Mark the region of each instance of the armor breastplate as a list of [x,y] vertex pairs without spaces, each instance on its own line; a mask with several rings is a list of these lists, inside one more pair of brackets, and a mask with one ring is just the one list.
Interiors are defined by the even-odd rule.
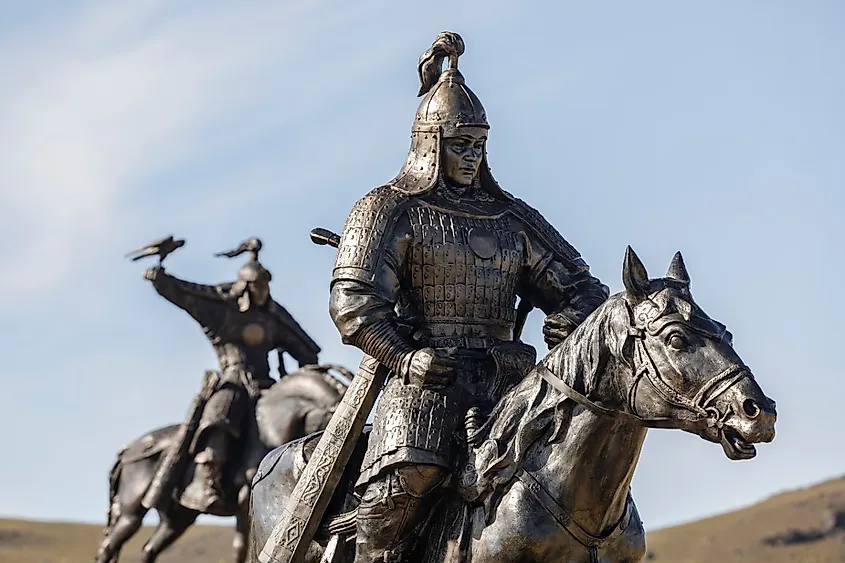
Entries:
[[409,299],[412,311],[423,321],[423,331],[435,341],[455,337],[457,346],[462,339],[489,339],[507,340],[511,338],[515,317],[516,286],[524,259],[524,243],[519,233],[513,231],[507,214],[489,217],[474,217],[421,203],[408,210],[413,237],[409,250],[410,286]]
[[216,349],[222,370],[233,369],[240,369],[246,371],[252,378],[259,379],[269,377],[269,364],[266,356],[279,343],[279,326],[263,313],[250,311],[244,312],[229,311],[226,320],[215,344]]

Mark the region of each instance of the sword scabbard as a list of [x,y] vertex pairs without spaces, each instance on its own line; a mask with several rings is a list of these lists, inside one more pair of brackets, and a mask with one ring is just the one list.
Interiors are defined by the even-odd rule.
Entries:
[[326,428],[284,508],[281,518],[271,533],[258,557],[259,563],[302,563],[342,474],[354,450],[370,412],[390,370],[370,356],[364,356],[357,373]]

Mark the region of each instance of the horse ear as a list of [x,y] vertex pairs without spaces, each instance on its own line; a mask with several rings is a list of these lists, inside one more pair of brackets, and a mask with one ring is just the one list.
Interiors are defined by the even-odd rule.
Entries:
[[649,282],[648,274],[642,262],[631,247],[627,245],[623,266],[622,278],[625,289],[630,296],[639,301],[644,300],[647,296],[646,290],[648,286]]
[[688,283],[691,281],[685,265],[681,252],[676,252],[668,269],[667,274],[667,278],[673,279],[679,281]]

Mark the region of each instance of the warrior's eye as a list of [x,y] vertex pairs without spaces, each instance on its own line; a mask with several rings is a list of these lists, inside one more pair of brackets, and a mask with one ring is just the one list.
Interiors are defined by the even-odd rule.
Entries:
[[687,343],[685,339],[682,335],[678,333],[674,333],[669,337],[668,342],[670,347],[676,350],[681,350],[686,347]]

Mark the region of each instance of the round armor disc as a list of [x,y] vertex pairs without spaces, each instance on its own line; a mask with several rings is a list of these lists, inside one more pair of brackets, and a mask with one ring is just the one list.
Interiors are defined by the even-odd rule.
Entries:
[[493,257],[498,249],[498,241],[493,233],[486,229],[478,227],[479,228],[472,228],[469,233],[469,245],[471,249],[476,255],[485,260]]
[[250,346],[257,346],[263,342],[265,335],[265,330],[260,324],[250,323],[244,327],[242,334],[244,343]]

